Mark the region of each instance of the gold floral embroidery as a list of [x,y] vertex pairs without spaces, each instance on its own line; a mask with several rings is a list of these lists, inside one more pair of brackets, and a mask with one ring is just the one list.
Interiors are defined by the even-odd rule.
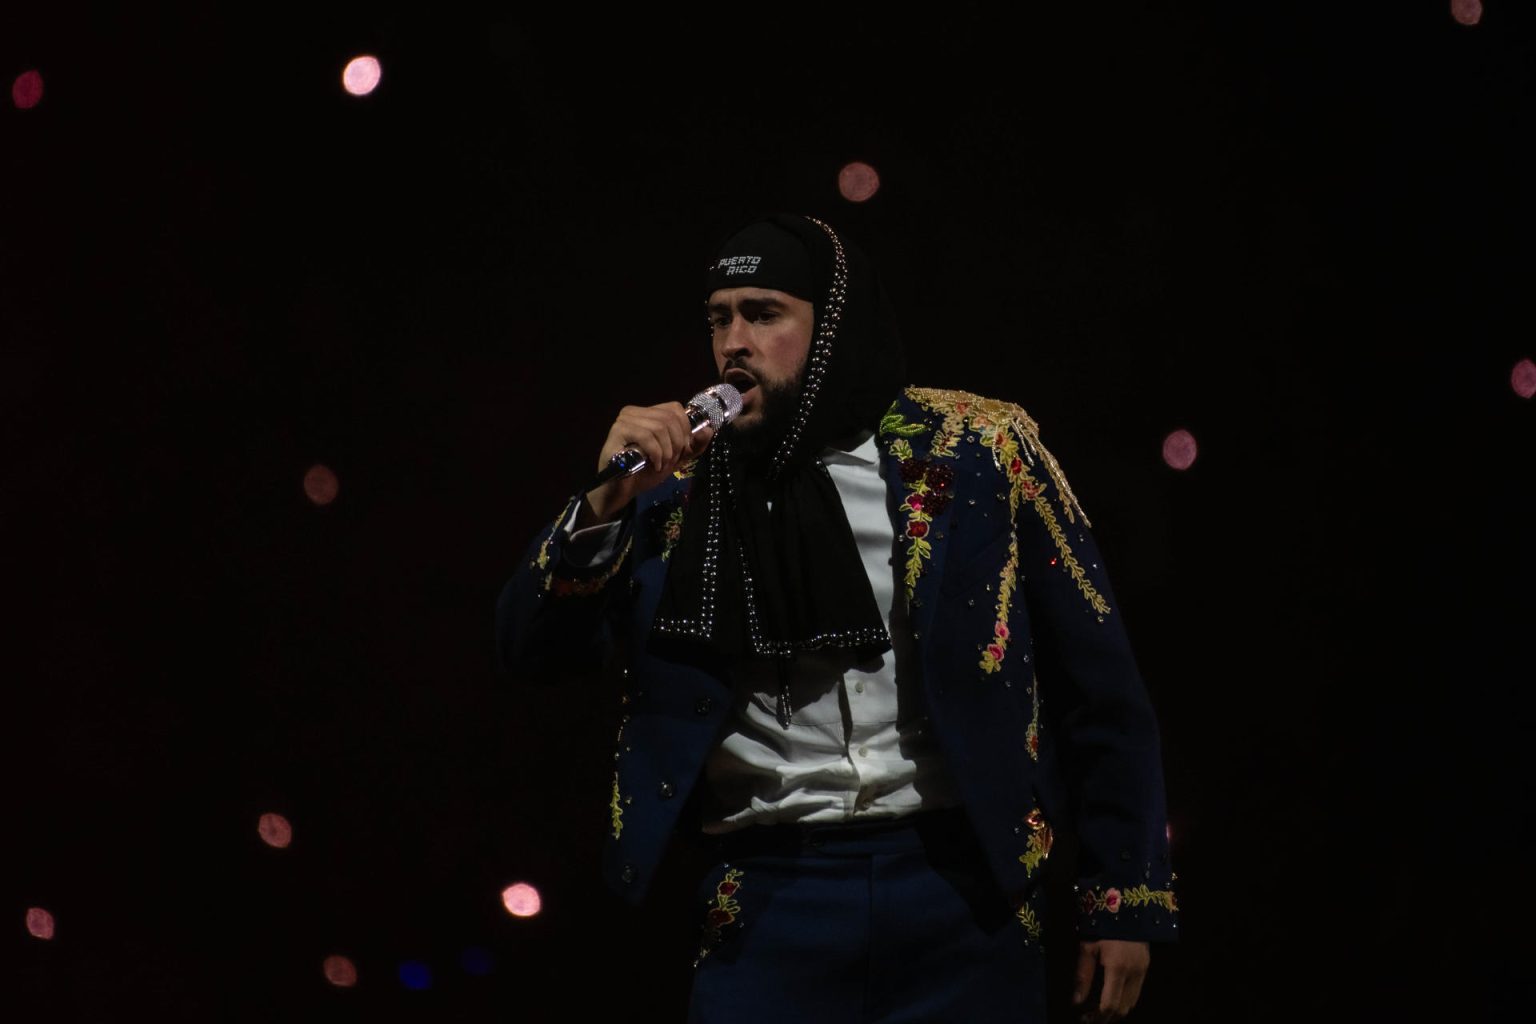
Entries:
[[1174,893],[1170,890],[1154,890],[1143,884],[1123,891],[1116,888],[1085,890],[1081,897],[1081,909],[1085,914],[1103,910],[1116,915],[1123,905],[1136,906],[1157,905],[1171,912],[1178,910]]
[[1054,834],[1039,808],[1034,808],[1025,819],[1032,832],[1027,840],[1025,853],[1019,856],[1018,860],[1025,866],[1026,875],[1032,875],[1049,855],[1054,843]]
[[992,641],[985,647],[980,665],[983,671],[991,673],[999,670],[1010,639],[1010,632],[1008,624],[1011,600],[1016,583],[1019,557],[1017,531],[1010,531],[1008,555],[998,581],[998,595]]
[[926,537],[932,518],[922,507],[922,499],[926,492],[926,484],[919,481],[913,493],[906,497],[899,509],[908,513],[908,524],[906,530],[909,540],[904,573],[906,595],[909,600],[914,596],[917,581],[923,570],[923,562],[931,557],[931,543]]
[[1016,916],[1023,926],[1030,941],[1038,942],[1042,935],[1042,926],[1034,907],[1028,901],[1019,906],[1016,912]]
[[906,421],[894,403],[881,420],[879,434],[882,438],[894,436],[887,449],[898,462],[903,483],[910,489],[899,509],[908,514],[905,532],[907,544],[903,577],[906,597],[910,601],[915,593],[917,583],[933,553],[929,535],[934,516],[941,514],[951,499],[950,491],[953,481],[953,467],[927,459],[916,459],[909,439],[931,429],[927,424]]
[[[1026,471],[1021,473],[1038,515],[1045,523],[1057,547],[1061,561],[1077,583],[1078,587],[1093,608],[1101,615],[1110,613],[1110,608],[1089,579],[1086,572],[1073,554],[1049,500],[1044,496],[1043,489],[1031,479]],[[1052,559],[1053,566],[1057,560]]]
[[676,479],[681,480],[687,479],[695,475],[698,459],[696,458],[683,464],[676,469],[673,474]]
[[[1009,498],[1010,514],[1016,516],[1024,501],[1032,504],[1050,534],[1063,564],[1088,602],[1101,616],[1111,611],[1074,555],[1042,485],[1030,475],[1029,468],[1037,460],[1043,463],[1063,498],[1062,507],[1070,523],[1080,514],[1085,525],[1091,525],[1066,480],[1060,466],[1038,439],[1038,426],[1019,406],[959,391],[911,388],[905,393],[915,401],[945,418],[934,441],[934,452],[944,445],[951,453],[956,440],[967,428],[974,431],[980,443],[992,452],[994,463],[1010,482]],[[1005,656],[1009,634],[1008,619],[1011,598],[1017,575],[1018,561],[1016,539],[1010,541],[1010,556],[1000,575],[993,634],[983,652],[979,666],[988,673],[996,672]]]
[[[1074,515],[1081,516],[1085,525],[1092,527],[1055,459],[1039,440],[1037,423],[1018,405],[962,391],[913,387],[905,390],[906,396],[921,406],[943,417],[940,433],[945,435],[944,442],[950,450],[966,424],[979,434],[1006,426],[1024,443],[1023,455],[1031,466],[1037,458],[1044,464],[1063,497],[1068,520],[1075,522]],[[935,452],[939,448],[935,438]]]
[[618,772],[615,772],[613,778],[612,793],[610,803],[612,838],[616,840],[620,838],[623,826],[622,817],[623,811],[621,801]]
[[663,550],[661,556],[664,562],[669,558],[672,551],[681,536],[684,518],[684,505],[680,502],[668,515],[663,528]]
[[703,938],[698,956],[694,962],[695,967],[719,944],[723,927],[735,922],[741,908],[734,895],[740,888],[743,871],[729,868],[717,886],[714,900],[707,910],[704,926]]

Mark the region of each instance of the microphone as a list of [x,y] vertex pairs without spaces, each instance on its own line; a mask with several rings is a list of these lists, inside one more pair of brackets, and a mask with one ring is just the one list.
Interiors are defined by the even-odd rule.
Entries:
[[[684,408],[690,424],[690,433],[697,433],[707,425],[717,431],[741,412],[743,398],[735,387],[725,382],[710,386],[693,396]],[[583,493],[589,492],[618,477],[631,476],[647,466],[648,461],[641,451],[627,447],[611,456],[608,464],[585,489]]]

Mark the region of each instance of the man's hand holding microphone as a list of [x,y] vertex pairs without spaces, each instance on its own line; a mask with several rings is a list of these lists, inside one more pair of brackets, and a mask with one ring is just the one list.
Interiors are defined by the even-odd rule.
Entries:
[[672,402],[649,406],[626,406],[621,409],[604,442],[598,464],[599,474],[587,488],[577,516],[576,529],[607,523],[617,519],[635,496],[660,484],[666,476],[707,449],[716,432],[741,411],[741,396],[733,386],[724,383],[711,386],[693,397],[687,404]]

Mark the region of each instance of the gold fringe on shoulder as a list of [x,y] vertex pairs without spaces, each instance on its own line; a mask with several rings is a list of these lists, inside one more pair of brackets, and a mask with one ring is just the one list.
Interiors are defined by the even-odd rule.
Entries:
[[909,387],[905,392],[910,399],[944,419],[932,446],[942,454],[951,454],[955,443],[967,428],[981,433],[990,430],[1011,430],[1023,444],[1026,457],[1032,467],[1038,461],[1044,465],[1063,498],[1063,506],[1070,523],[1075,521],[1074,514],[1082,517],[1083,523],[1091,528],[1091,523],[1072,490],[1058,462],[1040,440],[1038,424],[1019,405],[958,390]]

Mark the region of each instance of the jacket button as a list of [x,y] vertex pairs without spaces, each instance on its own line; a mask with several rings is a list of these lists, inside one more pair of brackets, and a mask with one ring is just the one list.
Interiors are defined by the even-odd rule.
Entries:
[[703,716],[708,714],[712,708],[713,704],[712,698],[706,697],[702,697],[697,700],[695,706],[696,714]]
[[659,795],[663,798],[669,798],[673,796],[675,792],[674,786],[669,782],[663,781],[659,788]]
[[627,864],[622,868],[621,877],[622,881],[627,884],[631,883],[635,880],[637,873],[633,865]]

